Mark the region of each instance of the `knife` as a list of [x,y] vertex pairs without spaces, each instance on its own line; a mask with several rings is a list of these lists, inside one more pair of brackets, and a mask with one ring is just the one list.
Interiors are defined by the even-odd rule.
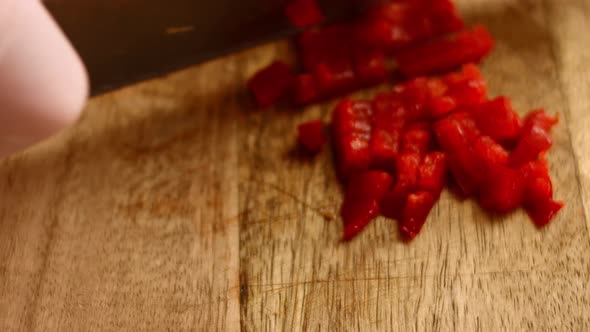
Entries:
[[[155,77],[223,55],[268,41],[286,37],[297,32],[283,14],[288,0],[117,0],[113,1],[97,0],[74,1],[56,0],[46,0],[45,4],[80,55],[86,66],[91,80],[91,94],[95,95],[146,79]],[[319,0],[320,6],[329,21],[344,18],[367,6],[370,0]]]

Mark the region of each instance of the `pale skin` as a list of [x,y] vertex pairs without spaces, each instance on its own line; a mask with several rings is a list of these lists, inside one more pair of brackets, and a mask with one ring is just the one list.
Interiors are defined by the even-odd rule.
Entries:
[[52,136],[74,123],[78,118],[88,96],[88,78],[82,62],[57,25],[39,0],[0,0],[0,159],[10,156]]

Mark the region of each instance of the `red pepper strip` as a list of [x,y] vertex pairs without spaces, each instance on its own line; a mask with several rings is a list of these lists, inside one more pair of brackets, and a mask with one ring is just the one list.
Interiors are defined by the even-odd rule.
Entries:
[[399,97],[394,93],[381,93],[375,97],[372,104],[374,109],[373,126],[373,133],[370,144],[373,162],[372,166],[381,169],[392,170],[400,146],[402,130],[404,126],[407,111],[403,106]]
[[504,97],[499,97],[497,98],[482,104],[474,108],[473,114],[478,126],[482,133],[489,136],[494,140],[501,143],[509,144],[513,143],[517,140],[523,125],[521,120],[517,113],[515,113],[508,98]]
[[301,33],[298,39],[298,43],[300,55],[305,72],[313,72],[316,66],[320,64],[331,64],[347,59],[351,59],[352,55],[352,48],[351,41],[352,27],[347,25],[332,25],[314,30],[308,30]]
[[415,128],[417,129],[412,129],[406,130],[403,136],[402,141],[402,153],[417,153],[423,155],[431,150],[433,146],[433,138],[431,132],[428,130]]
[[541,110],[536,110],[531,112],[526,116],[525,121],[525,126],[524,131],[526,131],[527,127],[535,125],[543,129],[548,133],[552,128],[552,127],[558,123],[558,118],[547,115],[543,109],[539,109]]
[[403,212],[402,219],[400,225],[400,232],[406,239],[411,240],[419,233],[436,201],[434,196],[430,193],[426,191],[421,191],[408,195]]
[[556,202],[553,198],[553,189],[547,166],[545,160],[538,160],[524,164],[521,168],[521,172],[526,182],[524,207],[530,217],[537,226],[542,227],[549,223],[555,214],[564,206],[564,202]]
[[320,24],[325,20],[325,18],[316,0],[293,0],[285,7],[285,13],[287,17],[290,21],[293,26],[302,28],[303,27],[308,27]]
[[357,86],[357,80],[352,63],[347,58],[340,61],[331,63],[323,63],[317,64],[314,70],[314,76],[318,85],[321,94],[324,96],[334,95],[352,90]]
[[367,48],[375,48],[381,50],[394,51],[415,42],[436,36],[458,31],[463,28],[463,22],[458,16],[454,6],[449,0],[436,0],[434,1],[398,1],[371,7],[366,16],[356,28],[356,40],[358,47]]
[[510,156],[510,164],[514,166],[519,166],[527,162],[538,159],[540,154],[550,148],[553,142],[553,140],[545,130],[539,126],[533,125],[534,126],[529,126],[527,132],[523,133],[516,147],[512,152]]
[[272,105],[288,92],[294,80],[294,76],[290,66],[280,61],[277,61],[256,73],[248,82],[248,87],[253,94],[257,102],[260,107],[267,107]]
[[447,155],[449,169],[455,180],[465,195],[469,196],[477,192],[483,174],[479,164],[474,160],[471,148],[470,143],[479,137],[479,132],[474,121],[469,113],[453,113],[445,118],[434,123],[434,130],[439,144]]
[[527,185],[526,192],[527,196],[525,203],[525,209],[530,217],[537,226],[542,227],[548,224],[555,214],[564,206],[563,202],[554,201],[552,197],[552,185],[550,180],[540,178],[536,178]]
[[439,197],[443,189],[447,175],[446,155],[441,152],[432,152],[432,153],[425,155],[418,170],[419,176],[417,187],[421,190],[430,192],[435,198]]
[[487,86],[477,66],[473,64],[467,64],[462,67],[461,72],[452,73],[444,76],[443,79],[449,88],[447,95],[454,99],[458,107],[470,107],[476,105],[478,105],[487,99]]
[[369,102],[357,102],[347,99],[338,104],[334,112],[332,124],[334,139],[334,146],[338,160],[337,162],[340,177],[344,180],[354,173],[359,172],[366,171],[369,167],[371,163],[371,153],[369,143],[371,138],[372,124],[372,117],[373,111]]
[[354,56],[355,70],[356,76],[360,84],[365,85],[370,85],[384,82],[388,76],[388,71],[385,62],[385,56],[382,52],[356,51]]
[[444,151],[450,152],[467,148],[471,143],[481,135],[471,115],[466,112],[458,112],[450,115],[445,118],[435,122],[433,126],[437,140]]
[[525,182],[520,171],[500,165],[495,165],[487,168],[486,175],[480,189],[480,204],[487,209],[499,212],[508,212],[514,210],[522,204],[525,186]]
[[315,153],[320,152],[327,141],[324,131],[324,124],[320,119],[315,121],[307,122],[302,124],[298,126],[298,138],[300,143],[308,152]]
[[500,145],[488,136],[481,136],[474,142],[471,149],[473,153],[475,159],[481,166],[481,171],[485,172],[486,167],[493,165],[503,165],[507,166],[509,158],[509,153]]
[[300,74],[295,78],[294,87],[294,100],[297,105],[303,105],[311,103],[319,99],[320,97],[320,92],[314,77],[310,74]]
[[379,215],[379,206],[375,200],[360,200],[352,207],[347,212],[347,218],[353,221],[346,225],[343,232],[343,240],[348,241],[352,240],[355,236],[361,232],[369,222]]
[[479,25],[470,30],[466,30],[451,38],[445,38],[410,47],[397,54],[396,58],[400,71],[408,77],[412,77],[442,72],[456,68],[466,63],[479,61],[493,49],[494,42],[491,36],[484,26]]
[[369,171],[364,173],[360,173],[353,175],[348,183],[345,199],[342,208],[341,212],[345,228],[344,233],[344,239],[349,240],[361,231],[378,213],[378,203],[389,189],[394,180],[388,173],[379,171]]
[[407,195],[415,189],[418,183],[419,169],[421,158],[419,154],[415,153],[400,154],[396,159],[397,182],[392,190],[386,193],[381,203],[381,209],[384,216],[397,219],[400,218],[406,201]]

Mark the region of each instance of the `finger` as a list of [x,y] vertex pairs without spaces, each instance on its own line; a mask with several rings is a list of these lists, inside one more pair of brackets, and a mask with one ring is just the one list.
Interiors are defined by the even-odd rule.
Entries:
[[38,0],[0,0],[0,10],[3,3],[11,12],[0,26],[0,157],[16,152],[50,136],[75,121],[84,105],[88,94],[88,84],[87,75],[80,59],[48,12]]

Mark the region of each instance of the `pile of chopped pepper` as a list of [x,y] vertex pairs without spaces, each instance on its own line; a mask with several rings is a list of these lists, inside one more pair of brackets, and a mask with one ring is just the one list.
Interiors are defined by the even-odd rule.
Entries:
[[[513,109],[507,97],[489,98],[484,79],[475,63],[479,62],[493,49],[494,41],[486,28],[480,25],[466,29],[451,0],[395,0],[374,7],[352,22],[325,26],[304,31],[296,38],[303,70],[295,75],[290,66],[278,60],[260,71],[249,81],[249,87],[260,107],[267,107],[284,98],[290,98],[295,105],[305,105],[347,94],[355,90],[388,81],[394,76],[405,78],[406,82],[395,84],[390,91],[377,94],[372,100],[353,100],[345,97],[334,109],[330,129],[338,176],[346,187],[341,213],[344,226],[343,240],[351,240],[378,215],[398,220],[400,233],[409,241],[419,233],[443,189],[447,185],[463,197],[476,197],[482,207],[490,211],[504,213],[523,207],[536,225],[545,226],[565,204],[554,200],[552,185],[545,157],[553,142],[549,132],[559,119],[536,109],[523,118]],[[324,18],[314,0],[292,0],[285,12],[295,26],[304,27],[321,23]],[[327,142],[327,130],[320,119],[298,126],[299,143],[310,153],[318,153]]]

